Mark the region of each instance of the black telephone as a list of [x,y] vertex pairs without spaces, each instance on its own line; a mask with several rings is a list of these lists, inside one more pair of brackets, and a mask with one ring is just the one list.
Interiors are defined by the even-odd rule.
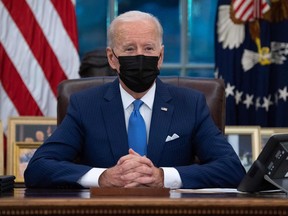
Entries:
[[252,165],[245,176],[242,180],[237,189],[238,191],[251,193],[269,190],[279,189],[287,193],[288,193],[288,134],[273,134],[269,139],[256,160]]

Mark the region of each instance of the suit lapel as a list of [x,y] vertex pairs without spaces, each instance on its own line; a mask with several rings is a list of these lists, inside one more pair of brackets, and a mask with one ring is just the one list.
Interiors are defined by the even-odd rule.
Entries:
[[167,88],[159,79],[157,79],[156,90],[153,108],[153,112],[151,121],[148,146],[147,153],[147,157],[151,159],[155,166],[160,161],[162,151],[164,147],[166,138],[168,134],[172,118],[172,115],[174,110],[174,106],[168,103],[172,98]]
[[[118,79],[116,79],[107,91],[104,96],[105,102],[101,106],[105,124],[109,140],[111,146],[111,150],[114,156],[115,164],[121,156],[128,154],[128,148],[129,150],[128,141],[123,106],[121,98]],[[157,80],[156,89],[154,102],[153,107],[153,111],[150,128],[149,139],[148,143],[147,156],[156,166],[159,161],[161,157],[162,151],[165,145],[165,141],[168,134],[171,122],[174,109],[174,106],[169,103],[172,98],[166,86],[158,79]]]
[[128,141],[125,122],[123,106],[121,98],[118,79],[116,79],[110,87],[104,96],[105,102],[101,105],[105,124],[111,147],[111,150],[114,156],[115,164],[121,156],[128,154]]

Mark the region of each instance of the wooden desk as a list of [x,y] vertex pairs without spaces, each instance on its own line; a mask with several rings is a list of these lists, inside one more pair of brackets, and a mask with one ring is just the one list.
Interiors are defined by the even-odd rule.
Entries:
[[288,200],[286,194],[282,193],[270,194],[252,195],[233,193],[214,193],[210,194],[188,193],[171,193],[171,197],[90,197],[90,190],[29,190],[17,188],[12,192],[0,194],[0,215],[79,215],[243,215],[288,215]]

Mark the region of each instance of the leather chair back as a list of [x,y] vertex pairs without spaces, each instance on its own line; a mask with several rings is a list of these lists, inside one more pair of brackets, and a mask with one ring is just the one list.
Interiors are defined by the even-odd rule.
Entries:
[[[184,87],[191,88],[195,89],[204,93],[210,112],[215,123],[224,135],[225,119],[225,110],[226,106],[225,87],[223,79],[204,79],[187,77],[169,76],[160,76],[160,78],[163,82],[178,86]],[[109,82],[111,82],[117,77],[105,76],[103,77],[91,77],[87,78],[66,80],[61,82],[58,86],[57,120],[57,124],[60,124],[64,117],[66,113],[69,102],[70,95],[74,93],[84,89],[102,85]]]

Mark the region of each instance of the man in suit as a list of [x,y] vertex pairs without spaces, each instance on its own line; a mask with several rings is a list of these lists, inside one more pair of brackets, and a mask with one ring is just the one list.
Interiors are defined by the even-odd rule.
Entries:
[[[237,187],[245,173],[245,171],[232,147],[215,125],[211,117],[203,94],[194,90],[181,88],[162,83],[157,77],[163,60],[164,50],[162,43],[163,30],[158,20],[152,15],[137,11],[130,11],[119,16],[113,20],[108,31],[108,40],[107,55],[110,66],[117,71],[118,77],[114,82],[95,88],[82,91],[71,96],[67,113],[64,119],[53,134],[38,149],[29,163],[24,175],[26,187],[59,187],[63,186],[98,187],[156,187],[179,188],[232,187]],[[142,121],[144,120],[144,143],[139,151],[134,145],[139,140],[131,141],[130,136],[130,116],[133,111],[134,99],[141,102],[140,112]],[[194,155],[199,159],[199,163],[194,162]],[[142,134],[135,137],[140,139]],[[77,164],[74,159],[79,159]]]

